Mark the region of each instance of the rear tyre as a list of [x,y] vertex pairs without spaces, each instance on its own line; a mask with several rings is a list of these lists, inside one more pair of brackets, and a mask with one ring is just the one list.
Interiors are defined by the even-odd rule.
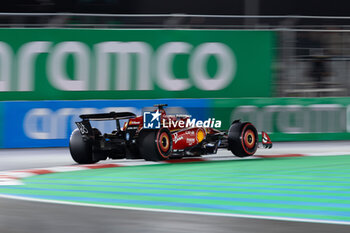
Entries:
[[158,130],[145,130],[141,131],[139,137],[138,141],[139,145],[139,149],[140,153],[145,160],[150,161],[159,161],[168,159],[170,157],[172,150],[172,138],[169,130],[165,128],[162,128]]
[[239,121],[234,121],[228,131],[228,149],[235,155],[239,157],[245,157],[253,155],[256,151],[258,147],[258,134],[256,129],[251,123],[247,122],[243,123]]
[[90,164],[98,162],[93,160],[92,149],[92,145],[90,141],[89,140],[85,141],[84,141],[82,136],[79,130],[75,129],[72,133],[70,138],[69,147],[71,155],[74,161],[78,163],[79,164]]

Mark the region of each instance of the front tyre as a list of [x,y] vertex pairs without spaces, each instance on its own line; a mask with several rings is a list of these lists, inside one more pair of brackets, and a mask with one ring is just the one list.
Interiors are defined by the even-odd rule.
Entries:
[[90,164],[95,163],[98,162],[93,160],[92,150],[92,146],[90,141],[84,141],[83,137],[78,129],[75,129],[72,133],[70,138],[69,145],[70,152],[73,159],[73,160],[79,164]]
[[172,150],[172,139],[171,134],[169,130],[165,128],[162,128],[158,130],[142,130],[140,133],[138,141],[140,154],[141,154],[144,159],[148,161],[159,161],[168,159],[170,157]]
[[258,134],[256,129],[251,123],[247,122],[243,123],[239,121],[234,121],[236,122],[233,122],[228,132],[228,149],[235,155],[239,157],[245,157],[253,155],[256,151],[258,147]]

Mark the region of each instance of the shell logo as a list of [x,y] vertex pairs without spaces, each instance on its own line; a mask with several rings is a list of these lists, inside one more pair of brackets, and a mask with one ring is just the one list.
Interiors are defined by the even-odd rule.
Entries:
[[198,143],[200,143],[204,139],[206,134],[204,130],[203,129],[199,129],[197,132],[196,138],[197,138]]

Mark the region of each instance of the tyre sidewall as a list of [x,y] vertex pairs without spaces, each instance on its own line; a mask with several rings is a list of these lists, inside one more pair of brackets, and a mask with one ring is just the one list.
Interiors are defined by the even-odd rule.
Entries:
[[[158,130],[142,130],[139,135],[138,142],[139,150],[142,157],[143,158],[148,161],[156,161],[165,160],[169,158],[171,154],[172,150],[172,139],[171,134],[169,130],[165,128],[162,128]],[[162,148],[161,141],[164,136],[169,140],[168,143],[169,143],[166,150],[165,152],[163,147],[163,150]]]
[[[167,159],[169,158],[172,151],[172,138],[171,134],[169,130],[165,128],[161,128],[157,133],[156,140],[156,144],[157,150],[160,156],[161,156],[165,159]],[[167,138],[168,142],[168,147],[167,145],[166,150],[165,152],[162,145],[164,137],[165,138]]]
[[[235,155],[239,157],[245,157],[253,155],[256,151],[258,147],[258,136],[256,128],[250,123],[248,122],[241,123],[243,122],[237,121],[239,122],[234,122],[229,129],[228,134],[228,149]],[[250,148],[247,147],[244,142],[244,137],[247,130],[249,130],[253,133],[255,142],[254,141],[254,145]]]
[[88,164],[95,163],[95,161],[93,161],[92,154],[92,146],[90,142],[88,141],[84,141],[82,136],[79,130],[75,129],[72,133],[70,138],[69,147],[71,155],[74,161],[78,163],[79,164]]

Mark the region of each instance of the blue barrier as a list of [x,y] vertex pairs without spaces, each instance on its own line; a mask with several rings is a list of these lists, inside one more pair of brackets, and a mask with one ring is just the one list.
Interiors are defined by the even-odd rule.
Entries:
[[[2,148],[17,148],[40,147],[63,147],[68,146],[70,133],[77,127],[73,123],[80,120],[79,115],[83,114],[96,113],[115,111],[131,111],[138,115],[142,113],[143,108],[151,106],[160,103],[165,103],[169,105],[167,109],[168,114],[183,113],[189,114],[198,119],[206,119],[209,115],[209,100],[203,99],[163,99],[161,100],[115,100],[57,101],[16,101],[2,102],[4,110],[0,115],[3,119],[3,133]],[[107,132],[111,132],[115,127],[115,121],[102,121],[100,122],[92,122],[94,126],[100,129],[102,133]]]

